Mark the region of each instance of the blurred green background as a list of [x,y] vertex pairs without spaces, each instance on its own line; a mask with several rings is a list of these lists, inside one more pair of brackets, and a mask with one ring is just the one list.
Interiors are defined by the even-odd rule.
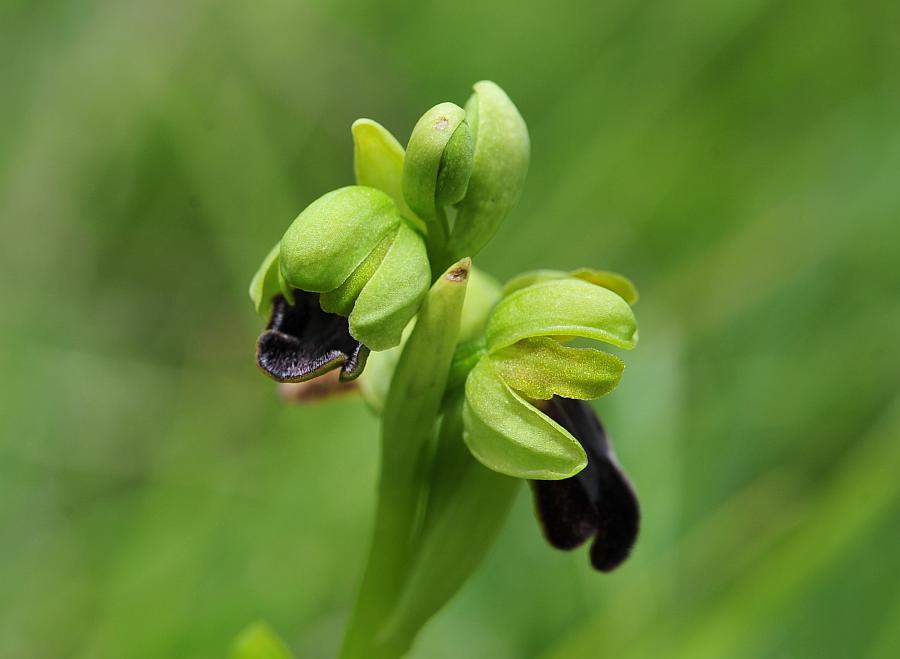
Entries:
[[0,5],[0,296],[0,658],[223,658],[235,633],[255,619],[269,620],[301,657],[330,657],[336,650],[367,547],[376,463],[376,419],[354,398],[311,407],[285,406],[253,363],[254,340],[261,326],[245,294],[250,275],[292,218],[318,195],[352,181],[351,120],[374,117],[405,141],[418,115],[437,101],[465,101],[472,82],[487,77],[503,85],[529,122],[534,160],[522,202],[476,263],[502,279],[532,267],[620,269],[639,283],[641,338],[619,390],[597,404],[643,499],[644,529],[634,557],[612,577],[589,572],[585,552],[557,553],[542,542],[524,489],[492,553],[474,580],[423,633],[412,655],[416,658],[895,658],[900,650],[900,180],[900,3],[881,1],[661,0],[590,3],[452,2],[185,2],[4,0]]

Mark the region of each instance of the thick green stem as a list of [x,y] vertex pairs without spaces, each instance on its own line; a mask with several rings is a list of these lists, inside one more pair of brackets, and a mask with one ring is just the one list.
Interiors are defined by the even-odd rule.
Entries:
[[414,556],[426,501],[429,460],[434,449],[435,431],[457,338],[471,261],[467,258],[450,267],[433,285],[417,317],[415,328],[405,346],[392,380],[382,417],[381,470],[374,532],[366,569],[341,653],[341,659],[394,659],[402,655],[403,648],[379,642],[379,636],[399,599]]

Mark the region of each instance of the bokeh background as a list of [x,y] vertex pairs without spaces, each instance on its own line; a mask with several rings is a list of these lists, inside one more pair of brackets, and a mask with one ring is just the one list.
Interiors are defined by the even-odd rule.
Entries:
[[366,550],[376,469],[376,420],[357,399],[343,399],[313,407],[285,406],[253,364],[254,339],[261,326],[246,296],[247,282],[264,254],[305,204],[352,179],[350,123],[360,115],[378,119],[404,141],[419,114],[439,100],[466,100],[471,82],[488,77],[505,87],[529,122],[534,160],[522,202],[477,263],[502,279],[529,268],[594,266],[624,271],[640,285],[641,341],[619,390],[597,404],[643,499],[644,531],[633,559],[611,577],[590,573],[584,553],[555,553],[540,538],[525,489],[478,577],[422,633],[413,658],[888,658],[900,653],[900,43],[900,4],[883,0],[611,0],[604,2],[287,2],[87,0],[6,0],[0,4],[0,222],[0,657],[13,659],[222,658],[236,632],[261,618],[279,631],[300,657],[329,657],[336,651]]

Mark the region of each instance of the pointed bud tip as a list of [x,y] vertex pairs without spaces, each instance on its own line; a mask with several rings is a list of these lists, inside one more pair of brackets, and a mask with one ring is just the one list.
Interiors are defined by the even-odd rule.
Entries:
[[465,282],[468,278],[471,268],[471,258],[466,257],[455,264],[446,272],[445,276],[448,281],[459,283]]

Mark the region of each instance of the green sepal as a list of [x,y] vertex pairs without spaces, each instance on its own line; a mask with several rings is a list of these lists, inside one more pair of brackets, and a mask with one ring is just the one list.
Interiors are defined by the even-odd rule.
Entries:
[[522,273],[509,280],[503,285],[502,294],[505,297],[517,291],[532,285],[566,278],[568,274],[562,270],[543,269],[539,269]]
[[453,257],[464,254],[473,256],[481,250],[494,234],[505,217],[518,201],[522,190],[530,159],[530,141],[526,125],[518,110],[503,90],[493,82],[481,81],[474,85],[474,95],[466,105],[466,117],[474,143],[472,171],[464,198],[456,207],[458,211],[448,243],[448,253]]
[[235,640],[231,647],[230,659],[293,659],[293,655],[288,647],[280,637],[267,625],[263,623],[254,623],[242,631]]
[[417,230],[424,230],[424,225],[407,204],[402,192],[402,184],[404,157],[404,148],[388,130],[373,120],[362,118],[352,123],[351,130],[354,143],[354,171],[357,185],[376,188],[388,194],[396,203],[401,213]]
[[440,206],[446,206],[454,204],[462,200],[466,193],[469,179],[472,171],[474,156],[474,145],[468,124],[463,120],[456,128],[442,155],[439,167],[435,193],[436,204]]
[[585,268],[581,268],[571,272],[545,269],[526,272],[511,279],[503,286],[503,296],[508,295],[518,290],[537,283],[572,277],[606,288],[616,293],[632,306],[639,300],[639,293],[632,281],[623,275],[614,272]]
[[548,480],[557,480],[572,477],[587,465],[587,457],[579,442],[565,429],[526,401],[501,379],[490,359],[482,359],[469,375],[465,385],[464,439],[472,453],[483,465],[497,472],[518,478]]
[[421,236],[406,225],[401,223],[398,232],[377,269],[362,289],[349,316],[349,330],[354,338],[373,350],[386,350],[399,344],[404,328],[416,313],[429,288],[431,271],[424,242]]
[[[446,102],[434,106],[421,116],[413,130],[407,147],[403,170],[402,187],[403,195],[411,209],[428,223],[430,231],[434,230],[447,231],[439,214],[438,198],[452,197],[458,193],[461,185],[463,194],[472,168],[472,148],[468,130],[464,128],[461,138],[454,140],[459,128],[464,125],[465,111],[454,103]],[[438,193],[439,178],[447,189]],[[448,146],[453,143],[452,153],[448,152]],[[450,171],[451,168],[461,168],[462,171]]]
[[348,317],[352,311],[355,303],[361,292],[382,263],[387,253],[397,236],[397,230],[385,236],[366,258],[339,287],[320,296],[320,305],[324,311]]
[[295,219],[282,238],[280,252],[280,266],[288,285],[309,292],[328,292],[340,286],[367,257],[383,238],[402,222],[396,205],[388,194],[374,188],[359,186],[348,186],[325,194],[311,204]]
[[271,304],[272,298],[282,291],[279,282],[279,256],[280,244],[276,244],[267,255],[252,278],[249,288],[249,296],[254,305],[256,312],[264,316],[268,315]]
[[636,321],[630,306],[618,295],[608,289],[574,278],[565,278],[531,285],[519,290],[504,298],[494,308],[486,330],[487,347],[490,352],[509,346],[523,339],[540,336],[559,337],[581,337],[603,341],[624,349],[631,349],[636,345],[638,338]]
[[523,340],[500,350],[487,357],[492,361],[494,369],[510,387],[529,398],[547,400],[556,395],[574,399],[587,400],[598,398],[612,391],[619,383],[625,366],[623,361],[611,354],[590,348],[575,348],[562,345],[557,341],[546,337],[538,337]]

